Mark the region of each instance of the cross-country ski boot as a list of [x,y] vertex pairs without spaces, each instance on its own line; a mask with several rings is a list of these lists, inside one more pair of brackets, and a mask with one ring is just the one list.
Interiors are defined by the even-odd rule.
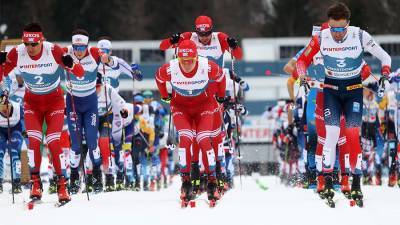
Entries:
[[119,191],[124,190],[124,176],[123,172],[117,172],[116,183],[116,188],[115,186],[116,191]]
[[0,195],[3,191],[3,181],[0,177]]
[[193,197],[195,197],[200,194],[200,172],[199,163],[197,162],[192,162],[191,165],[191,180],[193,195]]
[[34,173],[36,174],[31,174],[31,185],[30,198],[33,200],[40,200],[42,196],[42,191],[43,191],[41,179],[39,173]]
[[71,168],[70,183],[69,188],[69,192],[72,194],[77,194],[79,192],[80,188],[80,179],[79,175],[78,168]]
[[53,177],[49,179],[49,185],[48,192],[49,194],[53,194],[57,193],[57,178],[58,177],[54,176]]
[[326,202],[329,207],[334,208],[335,206],[335,201],[334,203],[333,199],[335,192],[333,186],[333,179],[332,174],[327,174],[325,175],[324,176],[325,180],[325,184],[324,195],[326,199]]
[[84,190],[83,191],[85,194],[86,192],[86,191],[90,193],[93,192],[93,174],[87,174],[86,181],[86,185]]
[[71,200],[71,198],[67,190],[67,182],[64,176],[58,176],[57,186],[57,190],[59,203],[63,205],[67,203]]
[[181,193],[180,197],[181,201],[181,207],[184,208],[186,208],[189,203],[191,207],[194,207],[195,205],[194,201],[192,201],[193,197],[193,193],[192,186],[190,179],[190,175],[185,173],[186,174],[182,174],[182,179],[181,177],[182,182],[181,189]]
[[360,175],[354,175],[353,173],[353,179],[351,189],[351,197],[355,202],[357,206],[362,207],[363,207],[363,194],[361,190],[361,187],[360,182],[361,178]]
[[325,180],[323,176],[324,175],[318,175],[317,178],[317,186],[316,191],[319,196],[321,199],[325,199],[324,193],[325,187]]
[[349,178],[348,174],[342,174],[341,179],[341,192],[344,194],[346,198],[351,199],[351,191],[349,183]]
[[21,183],[19,178],[15,179],[14,179],[12,187],[13,188],[13,192],[16,194],[22,193]]
[[216,201],[220,199],[220,195],[217,188],[217,181],[215,177],[214,176],[210,176],[208,177],[207,190],[207,194],[209,202],[209,206],[211,207],[215,207],[216,203]]
[[92,172],[93,174],[93,189],[94,193],[99,193],[103,191],[103,184],[102,177],[102,173],[100,169],[101,168],[94,168]]
[[105,192],[111,192],[115,191],[114,177],[113,174],[106,174],[105,181]]

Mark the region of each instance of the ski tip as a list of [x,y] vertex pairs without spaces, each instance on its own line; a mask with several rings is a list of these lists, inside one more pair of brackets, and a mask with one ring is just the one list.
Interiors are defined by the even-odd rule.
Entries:
[[356,203],[355,202],[354,200],[350,200],[350,207],[354,207]]
[[34,207],[34,202],[28,202],[27,205],[28,210],[32,210]]

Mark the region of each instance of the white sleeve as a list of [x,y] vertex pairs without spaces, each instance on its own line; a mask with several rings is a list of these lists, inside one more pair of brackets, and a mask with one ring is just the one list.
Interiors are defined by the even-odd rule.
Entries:
[[115,57],[117,58],[118,65],[121,73],[128,75],[129,77],[133,79],[133,77],[132,72],[133,72],[129,64],[124,60],[120,58]]
[[377,44],[368,32],[361,30],[362,40],[362,44],[363,48],[381,61],[381,65],[383,66],[387,66],[391,67],[391,58],[387,52],[381,48],[381,46]]
[[122,109],[123,109],[126,103],[125,101],[118,93],[114,88],[109,85],[107,85],[107,89],[108,87],[111,91],[110,95],[112,107],[113,108],[113,112],[118,112]]

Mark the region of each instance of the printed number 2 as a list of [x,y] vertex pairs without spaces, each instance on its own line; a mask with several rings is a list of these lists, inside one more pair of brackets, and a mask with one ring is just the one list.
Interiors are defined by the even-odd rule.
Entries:
[[39,85],[45,84],[43,82],[43,77],[41,76],[35,76],[34,79],[37,80],[36,84]]
[[339,59],[335,60],[337,61],[337,66],[342,68],[346,66],[345,59]]

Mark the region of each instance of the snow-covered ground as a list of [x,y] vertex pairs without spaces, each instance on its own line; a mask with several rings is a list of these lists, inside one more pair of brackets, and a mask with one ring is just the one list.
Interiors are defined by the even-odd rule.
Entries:
[[62,208],[55,208],[56,195],[49,195],[45,193],[42,200],[48,203],[38,205],[32,210],[27,210],[23,201],[28,199],[28,189],[21,195],[16,195],[16,204],[11,204],[11,195],[7,193],[11,185],[5,184],[5,191],[0,196],[0,225],[44,225],[48,224],[61,225],[78,225],[91,224],[95,225],[110,224],[120,225],[131,224],[143,225],[150,224],[177,225],[208,225],[215,224],[266,225],[295,224],[319,224],[324,225],[353,224],[396,224],[397,219],[400,212],[400,191],[398,187],[394,188],[373,186],[363,187],[365,197],[364,208],[350,207],[349,201],[345,199],[343,195],[337,193],[335,197],[338,201],[335,209],[329,208],[313,191],[296,188],[290,188],[282,186],[277,177],[260,177],[259,179],[269,187],[266,191],[259,188],[255,181],[255,177],[243,177],[242,188],[240,186],[239,178],[236,179],[236,188],[225,195],[215,208],[209,208],[205,200],[205,195],[201,196],[196,208],[181,209],[179,199],[179,179],[177,178],[172,186],[157,192],[135,192],[127,191],[92,195],[88,202],[85,194],[74,195],[72,202]]

